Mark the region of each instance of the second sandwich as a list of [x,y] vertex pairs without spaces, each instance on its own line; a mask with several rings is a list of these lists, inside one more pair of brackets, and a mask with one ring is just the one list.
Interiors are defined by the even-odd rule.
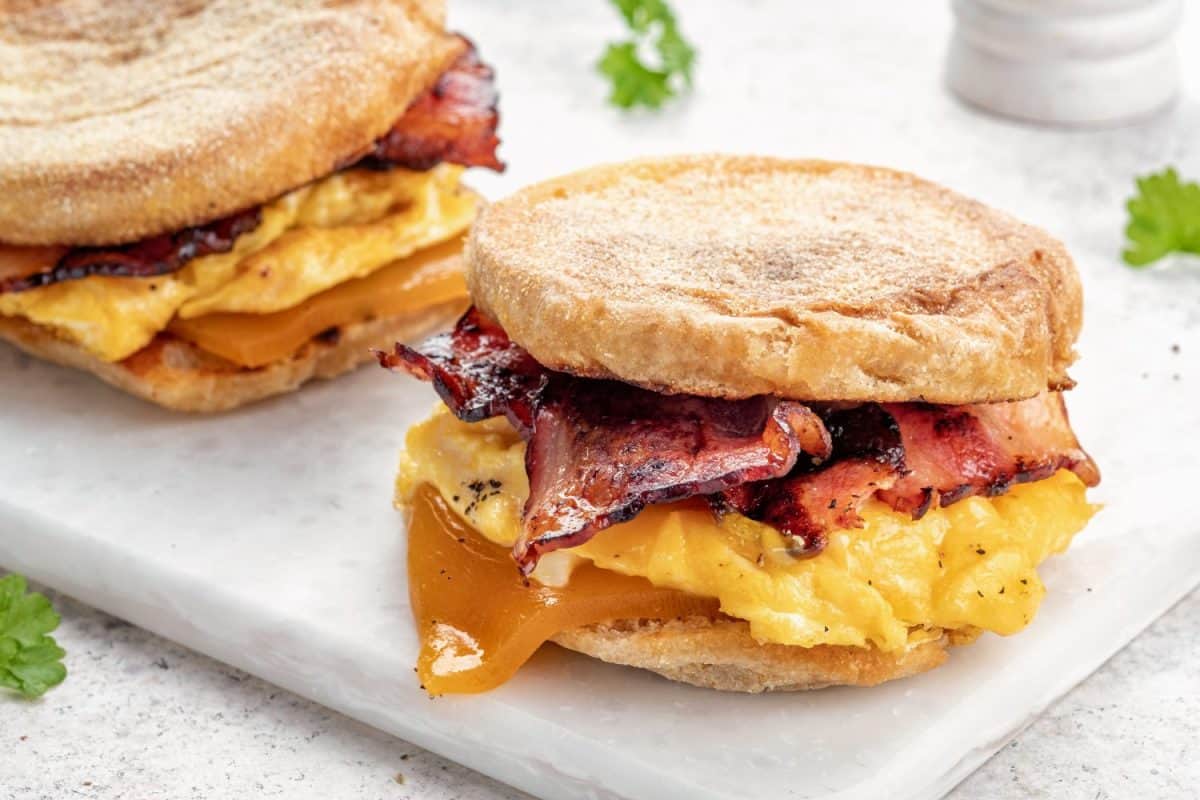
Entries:
[[89,372],[135,395],[178,410],[217,411],[293,389],[310,378],[334,376],[370,358],[369,348],[425,334],[458,316],[466,299],[459,258],[462,235],[475,215],[476,196],[458,183],[464,166],[502,168],[495,155],[497,116],[492,74],[466,39],[445,32],[440,2],[398,3],[382,0],[300,5],[272,0],[146,3],[130,0],[100,4],[73,1],[32,5],[6,14],[0,61],[5,92],[0,100],[0,337],[35,355]]

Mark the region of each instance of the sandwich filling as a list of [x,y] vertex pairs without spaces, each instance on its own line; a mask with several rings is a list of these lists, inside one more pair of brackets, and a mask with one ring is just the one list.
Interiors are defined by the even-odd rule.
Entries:
[[969,406],[805,403],[762,397],[734,400],[661,394],[614,381],[582,378],[548,370],[507,337],[500,327],[473,308],[454,330],[415,349],[400,346],[380,362],[431,381],[448,407],[410,431],[397,489],[397,501],[417,509],[410,540],[410,579],[423,637],[421,676],[431,692],[477,690],[507,670],[487,664],[491,655],[514,652],[496,640],[480,650],[481,629],[495,639],[496,622],[477,606],[468,614],[453,614],[454,587],[411,574],[420,537],[452,515],[492,545],[506,547],[531,582],[529,602],[555,586],[555,620],[543,637],[603,619],[671,617],[651,604],[636,614],[584,604],[588,612],[562,622],[562,610],[582,567],[682,594],[718,613],[746,621],[758,641],[805,647],[835,645],[896,650],[947,631],[1014,633],[1030,621],[1044,591],[1034,568],[1047,557],[1064,549],[1093,513],[1084,490],[1100,480],[1096,467],[1074,439],[1059,392],[1023,401]]
[[[148,345],[158,335],[176,336],[244,367],[253,368],[289,356],[320,332],[383,315],[419,309],[465,297],[465,285],[449,257],[474,216],[477,197],[458,183],[464,166],[502,167],[496,156],[498,115],[491,71],[467,44],[465,51],[426,93],[416,99],[389,132],[336,172],[265,204],[217,221],[114,247],[0,247],[0,315],[20,317],[51,330],[104,361],[120,362]],[[351,284],[385,273],[395,284],[408,286],[403,299],[372,300],[382,281],[354,288]],[[245,332],[277,327],[287,335],[255,336],[256,345],[246,343]]]

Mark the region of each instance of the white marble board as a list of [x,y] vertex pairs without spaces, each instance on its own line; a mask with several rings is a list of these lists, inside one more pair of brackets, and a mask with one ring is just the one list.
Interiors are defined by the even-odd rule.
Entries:
[[428,388],[375,369],[215,419],[178,416],[141,404],[75,373],[43,365],[0,346],[0,564],[537,795],[550,798],[925,797],[946,791],[1053,700],[1113,653],[1200,580],[1200,526],[1185,504],[1199,471],[1200,264],[1174,261],[1150,273],[1134,273],[1116,261],[1131,175],[1171,163],[1200,175],[1200,133],[1196,57],[1186,53],[1184,97],[1169,114],[1138,127],[1104,132],[1066,132],[1027,128],[967,111],[942,92],[940,70],[950,17],[939,4],[884,4],[856,0],[818,9],[780,1],[748,3],[736,16],[717,1],[680,3],[681,13],[702,54],[694,96],[662,114],[622,117],[606,108],[590,65],[605,39],[619,32],[605,4],[532,2],[511,8],[478,0],[457,3],[454,18],[499,69],[509,173],[472,181],[490,195],[587,163],[655,152],[725,150],[862,160],[912,169],[1040,224],[1064,239],[1078,260],[1087,292],[1087,317],[1071,407],[1076,430],[1104,469],[1103,511],[1069,553],[1043,569],[1050,595],[1032,627],[1015,638],[986,637],[936,672],[881,688],[756,697],[711,694],[547,648],[510,684],[488,695],[429,700],[411,672],[416,650],[405,585],[403,524],[390,507],[391,480],[403,428],[433,405]]

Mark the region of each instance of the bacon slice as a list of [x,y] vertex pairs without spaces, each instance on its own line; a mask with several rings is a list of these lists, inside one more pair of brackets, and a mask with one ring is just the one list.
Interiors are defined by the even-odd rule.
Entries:
[[392,353],[376,352],[380,364],[386,368],[403,371],[419,379],[430,381],[445,404],[460,419],[469,423],[504,415],[527,440],[532,433],[537,404],[549,380],[550,373],[522,348],[512,342],[500,326],[472,306],[460,319],[453,331],[437,335],[427,340],[419,350],[397,343]]
[[830,439],[818,416],[803,404],[764,397],[733,401],[681,395],[663,395],[617,382],[569,379],[554,383],[538,409],[525,458],[531,488],[524,512],[523,532],[514,547],[514,558],[525,573],[532,570],[543,553],[584,543],[603,528],[635,517],[646,505],[716,493],[749,481],[762,481],[788,475],[804,451],[818,460],[829,455]]
[[761,484],[749,484],[723,494],[715,505],[729,508],[769,524],[791,536],[795,555],[814,555],[824,548],[829,531],[862,526],[859,507],[874,496],[919,520],[935,504],[945,507],[973,495],[994,496],[1007,492],[1013,485],[1048,478],[1059,469],[1072,469],[1088,487],[1100,482],[1097,466],[1081,448],[1070,426],[1061,393],[1049,392],[1025,401],[964,406],[938,406],[926,404],[870,404],[826,415],[825,423],[833,439],[833,455],[816,470],[799,469],[785,478]]
[[946,506],[972,495],[994,496],[1005,493],[1012,485],[1044,479],[1063,468],[1073,470],[1088,487],[1099,483],[1099,469],[1082,448],[1070,426],[1065,404],[1060,392],[1048,392],[1025,401],[956,407],[921,404],[889,404],[884,407],[898,421],[903,441],[907,472],[893,487],[881,493],[881,499],[919,518],[934,502]]
[[445,403],[461,419],[472,422],[503,414],[527,440],[526,465],[531,491],[525,508],[523,532],[513,554],[524,572],[532,571],[542,553],[580,544],[607,526],[632,518],[647,505],[715,493],[746,482],[781,477],[792,470],[803,451],[818,460],[830,455],[830,437],[819,417],[803,404],[763,397],[734,401],[657,393],[618,382],[583,379],[547,370],[508,337],[500,327],[473,307],[451,333],[435,336],[419,349],[397,344],[393,353],[378,353],[380,364],[432,382]]
[[400,166],[416,170],[429,169],[444,161],[463,165],[485,167],[500,171],[504,169],[495,152],[499,142],[496,132],[499,123],[498,96],[493,80],[494,71],[480,60],[473,44],[461,36],[468,48],[439,79],[432,88],[413,102],[393,128],[377,141],[358,165],[379,169]]
[[[473,44],[463,38],[469,48],[439,78],[436,84],[413,102],[389,132],[375,142],[368,154],[351,159],[343,168],[359,166],[379,170],[401,167],[425,171],[443,162],[503,170],[505,165],[497,159],[498,96],[493,83],[493,70],[480,60]],[[262,208],[255,207],[216,221],[114,247],[37,249],[39,258],[0,258],[0,293],[23,291],[61,282],[95,276],[152,277],[177,271],[193,258],[229,251],[237,237],[258,227]],[[55,259],[49,268],[41,257],[48,253]]]
[[174,233],[160,235],[122,246],[70,249],[50,267],[8,276],[0,280],[0,293],[22,291],[64,281],[96,276],[151,277],[176,271],[193,259],[209,254],[226,252],[231,249],[237,237],[257,227],[260,221],[260,209],[256,207],[207,224],[183,229]]
[[824,423],[832,438],[832,454],[827,462],[811,467],[802,465],[785,478],[760,483],[743,485],[712,499],[718,510],[733,510],[766,523],[791,537],[791,552],[798,557],[814,556],[826,546],[828,531],[862,526],[859,507],[878,491],[892,486],[905,471],[905,456],[900,429],[891,415],[878,405],[868,404],[825,414]]

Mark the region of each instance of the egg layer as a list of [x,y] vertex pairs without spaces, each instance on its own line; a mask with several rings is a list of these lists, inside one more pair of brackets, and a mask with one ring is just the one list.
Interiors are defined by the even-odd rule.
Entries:
[[[1064,470],[1045,480],[1019,486],[1001,497],[969,499],[931,511],[918,521],[875,500],[863,507],[863,527],[832,532],[827,548],[815,558],[797,559],[788,554],[785,538],[773,528],[733,513],[718,518],[700,501],[649,507],[631,521],[608,528],[580,547],[547,555],[533,575],[545,584],[569,586],[571,570],[584,559],[605,570],[648,579],[653,585],[718,599],[723,613],[745,620],[758,641],[809,647],[821,644],[861,646],[872,644],[885,652],[902,647],[925,629],[981,629],[1007,635],[1018,631],[1031,621],[1046,591],[1035,569],[1049,556],[1063,551],[1095,512],[1078,477]],[[510,547],[520,533],[520,513],[528,493],[522,440],[503,419],[467,425],[439,406],[431,418],[409,429],[397,484],[397,503],[407,504],[422,484],[432,485],[459,516],[496,545]]]
[[120,361],[145,346],[176,317],[189,319],[221,313],[272,313],[291,308],[335,285],[370,274],[418,250],[458,236],[468,227],[475,213],[476,196],[459,185],[462,167],[441,165],[424,173],[406,170],[373,171],[361,169],[340,172],[284,195],[261,208],[261,222],[255,229],[239,237],[229,252],[196,258],[177,272],[153,278],[89,277],[26,291],[0,295],[0,315],[20,316],[52,329],[106,361]]

